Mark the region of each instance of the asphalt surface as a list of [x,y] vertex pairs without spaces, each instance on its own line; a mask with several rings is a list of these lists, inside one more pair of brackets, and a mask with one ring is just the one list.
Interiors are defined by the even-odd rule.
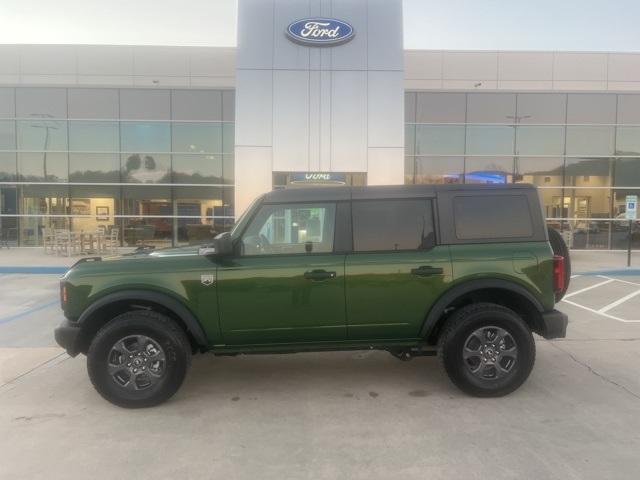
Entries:
[[112,406],[100,398],[87,379],[84,356],[71,359],[54,345],[52,330],[62,318],[59,307],[56,275],[0,274],[0,478],[84,479],[100,478],[361,479],[405,478],[530,479],[638,479],[640,458],[640,275],[581,275],[573,279],[569,296],[558,307],[570,316],[568,339],[553,341],[537,340],[537,362],[531,377],[517,392],[501,399],[478,399],[467,397],[450,384],[434,358],[419,358],[403,363],[383,352],[359,352],[231,357],[197,356],[184,386],[170,402],[152,409],[129,411]]

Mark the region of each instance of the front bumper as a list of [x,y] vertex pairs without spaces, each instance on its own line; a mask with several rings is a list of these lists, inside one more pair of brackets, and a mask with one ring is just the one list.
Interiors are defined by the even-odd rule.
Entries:
[[61,347],[65,349],[70,356],[74,357],[80,353],[80,339],[81,331],[79,325],[68,320],[64,320],[54,331],[55,340]]
[[554,310],[542,313],[542,331],[538,333],[546,339],[563,338],[566,336],[566,331],[568,323],[568,316],[560,311]]

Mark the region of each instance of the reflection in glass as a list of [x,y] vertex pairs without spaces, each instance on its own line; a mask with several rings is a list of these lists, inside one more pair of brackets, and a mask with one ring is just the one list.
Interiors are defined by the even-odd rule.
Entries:
[[[17,204],[17,188],[14,186],[0,186],[0,214],[7,215],[14,215],[18,213]],[[0,240],[12,246],[16,246],[18,241],[18,217],[0,217]]]
[[69,148],[71,151],[90,152],[117,152],[120,150],[119,141],[119,128],[117,122],[95,121],[69,121]]
[[614,150],[614,128],[606,126],[567,126],[567,136],[566,155],[573,155],[596,156],[605,156],[612,155]]
[[212,239],[217,233],[221,233],[223,227],[216,218],[226,216],[223,197],[223,189],[218,187],[176,187],[173,192],[176,203],[176,215],[186,217],[195,217],[193,218],[176,218],[176,241],[180,243],[197,244],[204,243]]
[[[106,233],[110,233],[112,229],[120,227],[114,215],[119,212],[119,187],[98,187],[72,186],[70,189],[70,213],[88,215],[88,217],[78,218],[71,218],[69,222],[71,230],[78,233],[83,233],[85,236],[84,240],[88,248],[89,241],[96,241],[95,232],[100,229]],[[118,232],[118,239],[121,239],[121,232]],[[89,235],[94,235],[93,240]]]
[[467,126],[466,145],[466,153],[474,155],[513,155],[514,151],[514,127],[508,126],[475,126]]
[[12,120],[0,120],[0,150],[15,150],[16,148],[15,133],[15,122]]
[[564,127],[560,126],[517,126],[516,137],[516,153],[520,155],[562,155],[564,151]]
[[514,163],[514,181],[518,183],[529,183],[541,187],[562,186],[563,178],[563,159],[560,157],[516,157]]
[[626,155],[630,156],[633,155],[640,156],[640,127],[618,126],[616,134],[616,155]]
[[498,184],[511,183],[513,178],[512,174],[514,167],[514,159],[511,157],[467,157],[465,160],[465,183],[478,184]]
[[174,123],[172,127],[172,152],[197,153],[222,153],[222,124],[218,123]]
[[120,156],[117,154],[103,153],[69,153],[69,159],[70,181],[76,183],[120,183]]
[[512,93],[469,93],[467,96],[467,116],[466,121],[469,123],[512,123],[515,115],[516,95]]
[[171,156],[166,154],[143,154],[133,153],[121,156],[123,182],[130,183],[171,183]]
[[29,151],[67,151],[67,122],[62,120],[54,120],[44,117],[27,120],[21,120],[17,121],[18,135],[18,149]]
[[232,123],[223,123],[223,153],[233,153],[235,146],[235,125]]
[[615,160],[614,169],[614,185],[617,186],[636,187],[640,186],[640,158],[619,158]]
[[[169,187],[123,187],[123,194],[122,209],[124,215],[133,215],[133,219],[128,217],[123,219],[123,236],[124,244],[129,246],[144,245],[154,245],[158,247],[169,246],[172,241],[172,221],[173,209],[171,204]],[[144,218],[150,215],[163,218]]]
[[49,182],[68,182],[68,158],[67,153],[37,152],[35,153],[18,153],[18,166],[19,180],[23,182],[40,182],[44,181]]
[[68,187],[64,186],[38,185],[19,187],[20,211],[21,215],[35,215],[20,217],[19,222],[19,233],[21,245],[28,246],[37,246],[42,244],[43,228],[64,229],[68,228],[68,217],[52,217],[47,215],[66,215],[69,206]]
[[170,125],[165,122],[122,122],[121,127],[122,151],[134,153],[149,152],[170,152],[171,148],[171,144]]
[[441,125],[416,125],[416,154],[421,155],[434,154],[432,155],[459,154],[463,154],[465,146],[465,126]]
[[415,157],[415,184],[450,184],[461,183],[464,170],[464,161],[463,157]]
[[16,181],[16,154],[14,153],[0,152],[0,181],[7,182]]
[[222,155],[185,155],[173,154],[173,182],[191,184],[195,183],[218,184],[223,183],[223,160]]
[[416,124],[405,124],[405,155],[415,155],[416,145]]

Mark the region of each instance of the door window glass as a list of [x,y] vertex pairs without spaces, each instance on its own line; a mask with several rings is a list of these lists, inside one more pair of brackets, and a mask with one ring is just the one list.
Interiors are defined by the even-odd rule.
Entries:
[[434,238],[431,202],[423,199],[409,199],[407,200],[386,200],[354,201],[352,207],[354,244],[354,250],[358,252],[380,251],[425,250],[434,246]]
[[263,206],[254,220],[247,229],[242,238],[242,254],[246,256],[257,255],[319,253],[329,253],[333,250],[335,218],[335,204],[296,204],[292,205],[267,205]]

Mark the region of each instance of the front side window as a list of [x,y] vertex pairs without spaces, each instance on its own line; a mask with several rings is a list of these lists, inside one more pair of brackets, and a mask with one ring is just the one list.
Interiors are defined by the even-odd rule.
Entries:
[[336,204],[318,204],[264,205],[260,210],[243,235],[241,242],[243,256],[283,254],[327,253],[333,252]]
[[435,243],[431,204],[430,200],[418,199],[409,199],[407,200],[384,200],[354,201],[352,205],[354,248],[355,252],[392,251],[425,250],[432,248]]

